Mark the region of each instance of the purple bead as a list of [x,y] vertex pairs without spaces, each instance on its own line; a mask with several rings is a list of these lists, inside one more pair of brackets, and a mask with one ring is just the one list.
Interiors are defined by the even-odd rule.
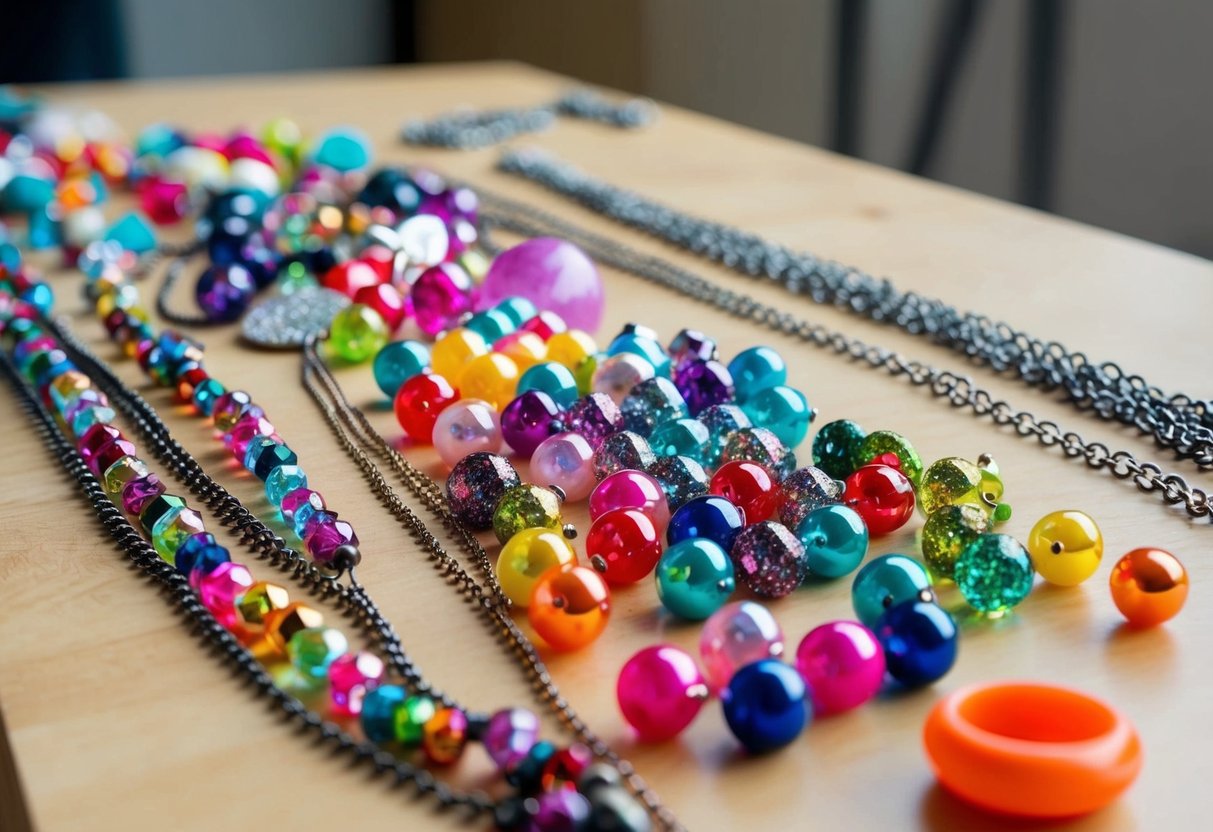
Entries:
[[608,435],[623,430],[623,415],[618,405],[605,393],[592,393],[577,401],[565,414],[564,425],[568,431],[580,434],[596,450]]
[[805,573],[805,554],[802,542],[782,524],[771,521],[763,521],[744,528],[735,538],[730,553],[736,572],[737,579],[757,595],[767,598],[780,598],[792,593],[801,583]]
[[127,482],[122,488],[121,497],[124,510],[129,514],[137,516],[149,501],[166,492],[166,487],[156,474],[150,473],[143,476],[137,477]]
[[600,481],[621,470],[647,470],[656,460],[656,456],[645,438],[631,431],[621,431],[607,436],[594,453],[594,470],[596,479]]
[[697,330],[682,329],[669,344],[668,352],[675,368],[679,367],[688,362],[696,360],[704,361],[715,360],[717,356],[717,345],[714,339]]
[[315,512],[325,509],[326,505],[322,495],[313,490],[304,487],[294,489],[285,495],[280,505],[283,516],[287,521],[293,521],[298,510],[302,506],[308,503]]
[[501,417],[501,426],[502,436],[512,449],[523,458],[529,459],[538,445],[553,433],[552,426],[562,411],[549,394],[542,391],[532,390],[523,393],[508,404],[503,411]]
[[250,272],[241,265],[231,264],[224,266],[211,266],[200,275],[194,291],[198,305],[211,321],[228,322],[238,319],[245,310],[255,291],[255,284]]
[[790,529],[796,529],[811,512],[822,507],[838,503],[842,495],[840,484],[819,468],[812,466],[807,466],[792,473],[784,479],[781,485],[781,496],[778,509],[781,522]]
[[538,808],[528,824],[528,832],[579,832],[587,827],[592,811],[590,802],[585,796],[571,789],[560,789],[544,793],[538,797]]
[[509,297],[518,296],[532,301],[538,309],[550,310],[560,316],[569,327],[594,332],[598,330],[603,316],[604,292],[601,278],[594,264],[582,250],[568,241],[551,237],[538,237],[526,241],[500,254],[494,259],[481,287],[480,308],[488,308]]
[[675,372],[675,385],[687,403],[691,416],[695,416],[709,407],[734,401],[734,387],[731,375],[726,367],[718,361],[692,359],[680,365]]
[[523,708],[502,709],[493,714],[484,733],[482,741],[487,753],[500,770],[504,771],[523,760],[538,739],[540,728],[539,718],[531,711]]
[[327,511],[317,511],[313,516],[318,521],[311,524],[305,535],[305,543],[309,553],[315,561],[322,564],[331,561],[337,548],[344,545],[357,546],[359,542],[351,524],[338,518],[335,513]]
[[449,190],[445,196],[446,206],[452,216],[460,217],[474,224],[478,216],[479,202],[477,194],[472,189],[465,187],[456,187]]

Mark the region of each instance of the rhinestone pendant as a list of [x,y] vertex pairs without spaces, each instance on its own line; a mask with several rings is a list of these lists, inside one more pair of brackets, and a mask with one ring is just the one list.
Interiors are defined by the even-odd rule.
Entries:
[[351,303],[349,298],[335,291],[318,287],[304,287],[292,293],[275,296],[257,305],[245,317],[242,324],[242,336],[248,341],[259,346],[282,349],[296,349],[301,347],[308,335],[326,329],[336,313]]

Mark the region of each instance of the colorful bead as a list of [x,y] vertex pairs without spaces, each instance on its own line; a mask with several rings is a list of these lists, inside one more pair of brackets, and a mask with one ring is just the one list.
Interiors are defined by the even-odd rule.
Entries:
[[237,419],[235,423],[223,436],[223,442],[237,459],[243,461],[251,442],[258,437],[271,436],[275,433],[275,428],[262,414],[259,407],[251,407]]
[[294,522],[299,516],[301,512],[308,513],[325,509],[327,506],[322,496],[317,492],[303,487],[289,492],[282,498],[279,507],[285,520],[293,526]]
[[554,651],[571,651],[586,646],[598,637],[607,624],[611,607],[609,589],[601,577],[591,569],[570,564],[550,568],[536,583],[528,607],[528,618],[535,631]]
[[545,393],[562,409],[572,406],[579,397],[576,382],[571,371],[563,365],[552,361],[546,361],[534,365],[525,370],[518,380],[517,391],[518,396],[532,390]]
[[884,612],[875,623],[874,630],[883,649],[888,673],[904,687],[913,688],[930,684],[945,675],[955,663],[958,647],[958,630],[950,614],[934,603],[918,600],[895,604]]
[[501,431],[505,440],[519,456],[529,459],[539,444],[552,435],[554,426],[562,410],[548,394],[538,391],[530,391],[521,394],[507,405],[501,414]]
[[592,336],[580,329],[570,329],[565,332],[554,334],[547,342],[547,354],[549,360],[562,365],[571,371],[576,369],[585,359],[597,352],[597,346]]
[[270,610],[265,615],[263,621],[263,637],[274,650],[284,653],[286,645],[294,634],[303,629],[320,627],[324,625],[324,617],[319,611],[301,602],[292,602],[283,608]]
[[700,538],[714,541],[728,552],[745,524],[744,517],[739,509],[725,498],[714,495],[703,495],[691,499],[675,511],[671,517],[666,533],[668,543],[672,545],[684,540]]
[[604,576],[610,585],[616,586],[639,582],[653,571],[662,553],[660,532],[651,518],[640,509],[619,508],[607,512],[594,520],[586,538],[586,553],[593,568]]
[[266,618],[272,611],[285,609],[290,603],[288,591],[280,585],[264,581],[255,582],[233,602],[239,626],[243,633],[255,636],[264,634]]
[[857,617],[864,625],[874,629],[877,621],[885,611],[897,605],[919,599],[933,599],[930,576],[920,563],[904,555],[892,554],[873,559],[858,572],[852,585],[852,604]]
[[593,810],[589,800],[584,796],[575,791],[564,789],[541,793],[536,800],[534,813],[530,820],[529,828],[535,832],[575,832],[589,827]]
[[781,481],[796,469],[796,460],[794,454],[769,430],[759,427],[749,427],[736,430],[728,437],[720,456],[721,463],[737,460],[756,462],[769,470]]
[[676,369],[686,363],[694,360],[707,361],[717,359],[718,346],[715,340],[699,331],[684,328],[677,333],[670,343],[667,352]]
[[509,539],[502,548],[496,563],[495,573],[502,590],[516,607],[525,608],[530,602],[535,585],[541,576],[553,567],[577,562],[576,554],[570,544],[560,533],[544,528],[529,528],[519,532]]
[[112,498],[118,497],[128,483],[135,479],[148,476],[150,472],[145,463],[133,456],[124,456],[104,471],[103,486],[107,494]]
[[318,164],[332,168],[342,173],[364,169],[369,165],[372,153],[369,139],[362,132],[352,128],[338,128],[330,131],[319,138],[312,152],[312,159]]
[[122,487],[121,498],[124,510],[129,514],[137,516],[141,513],[144,506],[152,499],[166,492],[166,487],[159,477],[152,472],[142,476],[136,477],[126,482]]
[[200,578],[197,589],[202,603],[226,629],[232,629],[237,625],[238,621],[234,605],[236,599],[242,595],[253,585],[254,581],[248,569],[240,564],[229,562],[219,565],[208,574]]
[[498,308],[493,308],[478,312],[465,321],[464,328],[481,336],[486,344],[491,344],[516,330],[518,326],[506,312]]
[[807,434],[809,425],[817,413],[810,406],[806,397],[799,390],[783,385],[779,385],[761,390],[746,399],[742,405],[743,410],[755,425],[771,430],[783,444],[790,448],[798,446]]
[[631,657],[620,670],[616,686],[616,697],[622,714],[642,742],[658,742],[670,739],[682,732],[697,716],[708,694],[707,687],[693,657],[678,648],[668,645],[658,645],[643,649]]
[[880,536],[891,533],[905,524],[913,514],[915,503],[914,489],[910,479],[897,468],[881,464],[868,464],[859,468],[847,478],[843,498],[846,504],[860,514],[872,536]]
[[366,737],[374,742],[386,742],[395,739],[396,712],[400,710],[406,697],[405,691],[397,685],[381,685],[369,691],[363,696],[360,723]]
[[436,765],[449,765],[459,760],[468,738],[468,718],[464,712],[456,708],[445,707],[440,709],[424,724],[422,744],[427,760]]
[[482,452],[497,454],[503,449],[503,434],[501,422],[496,409],[489,403],[475,398],[466,398],[451,404],[440,412],[434,424],[431,440],[439,456],[449,468],[471,453]]
[[699,648],[705,678],[712,689],[718,691],[725,686],[739,668],[759,660],[781,657],[784,647],[783,633],[777,621],[765,607],[752,601],[741,601],[726,604],[708,618],[701,633]]
[[436,420],[441,412],[459,399],[460,393],[442,376],[431,373],[421,373],[407,380],[400,386],[394,401],[394,411],[398,422],[409,437],[416,443],[425,444],[431,441]]
[[348,641],[340,631],[329,627],[320,627],[301,630],[292,635],[286,646],[287,655],[291,663],[298,672],[306,678],[317,680],[326,678],[329,667],[337,658],[348,652]]
[[753,426],[749,418],[740,407],[732,404],[719,404],[705,409],[697,415],[698,420],[709,429],[709,443],[707,465],[716,468],[729,436],[737,430]]
[[158,554],[169,564],[174,564],[177,550],[187,538],[204,530],[202,518],[196,511],[188,508],[177,508],[163,515],[158,519],[152,529],[151,540]]
[[649,468],[649,473],[659,481],[666,496],[668,507],[672,510],[677,510],[694,498],[704,495],[708,489],[708,476],[702,465],[689,457],[681,456],[659,457]]
[[424,726],[437,713],[437,706],[432,698],[422,695],[415,695],[406,697],[395,712],[394,738],[403,745],[414,746],[421,744],[424,737]]
[[818,626],[809,632],[800,643],[796,652],[796,667],[807,684],[815,715],[825,715],[839,713],[858,707],[876,695],[882,686],[886,669],[883,649],[873,632],[861,624],[849,621],[835,621]]
[[956,562],[962,552],[982,535],[990,531],[991,523],[989,515],[977,506],[967,505],[946,505],[933,511],[924,523],[921,536],[921,546],[924,560],[937,577],[949,579],[953,578]]
[[249,444],[244,459],[244,466],[256,476],[264,481],[275,468],[285,465],[296,465],[298,460],[296,454],[287,446],[274,437],[255,437]]
[[651,475],[639,470],[622,470],[608,476],[597,485],[590,496],[588,506],[591,520],[595,520],[608,511],[619,508],[639,508],[649,515],[658,529],[664,530],[668,524],[670,516],[669,505],[661,483]]
[[622,333],[612,340],[605,353],[609,357],[628,354],[637,356],[652,366],[656,375],[668,379],[670,378],[672,366],[671,360],[659,343],[655,339],[655,334],[647,330],[643,333],[633,325],[629,324]]
[[657,594],[663,606],[675,615],[688,620],[704,620],[723,606],[735,589],[734,567],[728,553],[713,541],[695,538],[682,541],[669,547],[662,556],[656,568]]
[[360,303],[354,303],[337,312],[330,324],[328,343],[334,354],[343,360],[354,364],[361,363],[373,357],[387,344],[390,334],[389,327],[381,315],[370,307]]
[[77,442],[77,449],[86,464],[93,473],[97,474],[97,468],[93,461],[99,452],[113,442],[124,438],[120,430],[112,425],[101,423],[97,423],[88,428]]
[[[135,456],[137,451],[133,443],[123,438],[111,439],[105,444],[96,449],[87,459],[87,464],[89,468],[95,475],[100,476],[111,466],[120,459],[127,456]],[[85,435],[99,427],[101,425],[93,425]]]
[[1103,554],[1103,541],[1101,532],[1093,519],[1082,511],[1064,510],[1050,513],[1036,523],[1029,534],[1027,548],[1034,568],[1049,583],[1062,586],[1075,586],[1090,578],[1098,568]]
[[624,420],[621,410],[611,398],[601,393],[592,393],[582,398],[566,411],[563,420],[567,431],[578,433],[584,437],[596,451],[608,435],[624,430]]
[[521,708],[511,708],[497,711],[490,718],[482,740],[485,750],[499,769],[504,770],[511,768],[525,758],[538,739],[540,724],[538,717],[532,711]]
[[417,341],[407,340],[389,343],[382,347],[376,355],[372,365],[373,373],[376,383],[382,392],[390,398],[394,398],[397,392],[406,381],[423,372],[430,364],[430,351],[425,345]]
[[656,372],[651,364],[643,357],[632,353],[620,353],[608,357],[595,364],[590,387],[592,391],[607,395],[617,404],[621,404],[637,385],[655,377]]
[[215,401],[227,391],[221,383],[212,378],[206,378],[197,383],[190,396],[190,401],[200,414],[204,416],[210,416],[213,411]]
[[918,491],[919,507],[928,517],[945,506],[971,505],[986,511],[992,511],[993,507],[985,505],[981,495],[982,472],[976,465],[962,458],[952,457],[939,460],[931,464],[924,473]]
[[755,346],[740,352],[728,365],[728,370],[734,381],[738,400],[743,402],[764,390],[787,383],[787,364],[775,350],[764,346]]
[[471,311],[470,293],[472,289],[472,282],[466,271],[455,263],[442,263],[425,269],[413,284],[410,293],[416,323],[423,333],[432,337],[447,329],[462,315]]
[[472,359],[490,353],[490,347],[484,338],[477,332],[461,327],[450,330],[436,341],[431,350],[431,364],[433,371],[447,378],[457,378],[464,368]]
[[806,697],[805,684],[799,673],[777,660],[767,658],[740,668],[721,692],[721,703],[729,729],[742,745],[751,753],[764,753],[787,745],[801,733],[813,715]]
[[760,465],[746,461],[732,461],[720,467],[713,475],[709,484],[709,493],[724,497],[740,509],[747,524],[768,520],[774,514],[781,497],[779,486],[770,473]]
[[480,288],[480,303],[487,305],[499,304],[511,298],[524,298],[531,301],[536,307],[556,313],[571,327],[594,332],[601,323],[604,305],[604,291],[601,278],[592,261],[581,249],[568,241],[551,237],[537,237],[523,242],[497,255]]
[[533,477],[543,484],[560,488],[564,493],[567,500],[575,502],[586,498],[597,485],[594,462],[595,456],[588,442],[577,433],[561,433],[547,438],[537,446],[530,460],[530,469]]
[[625,398],[620,406],[626,428],[647,438],[657,425],[670,421],[687,417],[689,413],[685,400],[671,381],[659,376],[637,384]]
[[[255,406],[247,392],[239,390],[227,391],[215,401],[212,411],[213,422],[216,429],[221,432],[225,433],[231,430],[242,416],[251,408]],[[258,415],[264,415],[258,407]]]
[[[214,542],[214,536],[205,534],[196,534],[187,539],[178,550],[175,557],[175,565],[179,573],[187,577],[191,586],[196,589],[202,578],[212,572],[222,563],[230,562],[230,553],[223,547]],[[201,541],[195,545],[190,544],[195,540]]]
[[732,376],[722,363],[714,360],[689,360],[680,364],[674,373],[675,385],[686,402],[690,415],[695,416],[710,407],[731,402],[734,398],[734,388]]
[[781,598],[793,592],[802,582],[805,571],[804,548],[799,539],[781,524],[769,520],[744,527],[737,535],[729,551],[738,580],[755,594],[767,598]]
[[209,320],[219,323],[233,322],[242,315],[256,291],[255,283],[249,271],[242,266],[234,263],[226,265],[212,265],[201,273],[195,286],[195,299],[199,307]]
[[265,482],[265,489],[268,501],[275,506],[280,506],[287,494],[297,489],[306,488],[307,484],[307,477],[303,469],[296,465],[282,465],[271,471]]
[[354,653],[348,653],[335,659],[328,669],[331,710],[336,716],[358,716],[363,710],[363,706],[366,695],[380,684],[385,674],[384,662],[377,656],[365,650]]
[[1189,580],[1186,570],[1175,556],[1164,550],[1146,547],[1130,551],[1115,564],[1110,575],[1110,590],[1115,605],[1131,626],[1144,628],[1155,626],[1171,619],[1181,611],[1188,596]]
[[163,494],[147,502],[140,514],[140,525],[146,537],[150,537],[155,524],[166,514],[176,509],[182,508],[186,505],[184,499],[178,496],[170,494]]
[[859,444],[851,463],[855,469],[869,464],[878,457],[891,453],[898,458],[899,469],[917,489],[923,474],[923,464],[920,456],[906,438],[892,431],[880,430],[867,435]]
[[499,340],[494,346],[495,351],[512,359],[520,371],[524,371],[546,360],[546,344],[540,336],[526,330],[513,333]]
[[982,613],[1000,614],[1016,606],[1024,600],[1032,589],[1034,573],[1031,561],[1024,547],[1011,536],[1000,534],[985,534],[969,545],[957,560],[953,576],[958,588],[970,606]]
[[[304,539],[305,544],[312,559],[321,564],[331,564],[342,547],[358,547],[359,541],[351,524],[335,517],[331,520],[314,524]],[[328,515],[332,512],[317,512],[315,516]]]
[[472,359],[465,365],[458,378],[459,389],[464,397],[483,399],[500,411],[513,399],[520,372],[518,366],[513,359],[499,353],[489,353]]
[[708,451],[709,437],[708,429],[699,421],[689,418],[666,421],[655,428],[649,438],[648,442],[654,454],[659,457],[664,457],[681,455],[695,460],[701,464],[705,464]]
[[814,510],[808,514],[794,532],[805,549],[805,566],[809,577],[833,579],[847,575],[859,567],[867,553],[869,542],[869,532],[864,522],[857,512],[844,505],[829,505]]
[[620,431],[611,434],[604,439],[593,455],[594,472],[596,479],[601,480],[619,471],[626,470],[645,470],[657,460],[648,440],[632,431]]
[[390,333],[398,330],[408,316],[409,302],[393,284],[384,284],[362,287],[353,296],[354,304],[363,305],[378,313],[387,326]]
[[472,530],[481,531],[491,527],[493,514],[502,495],[508,490],[521,485],[519,475],[508,459],[497,454],[482,452],[474,452],[455,463],[447,479],[446,490],[448,505],[456,520]]
[[523,484],[509,489],[504,492],[493,513],[492,528],[500,543],[504,543],[524,529],[535,528],[561,529],[562,523],[559,498],[552,490],[537,485]]

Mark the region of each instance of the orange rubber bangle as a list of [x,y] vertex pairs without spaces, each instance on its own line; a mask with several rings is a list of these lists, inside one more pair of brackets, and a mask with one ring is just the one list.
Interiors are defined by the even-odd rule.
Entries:
[[1142,764],[1142,748],[1137,732],[1128,719],[1106,704],[1079,691],[1040,683],[1013,682],[972,685],[954,692],[938,702],[927,718],[923,737],[926,753],[939,781],[947,790],[977,807],[1004,814],[1042,818],[1072,817],[1091,813],[1116,799],[1136,779]]

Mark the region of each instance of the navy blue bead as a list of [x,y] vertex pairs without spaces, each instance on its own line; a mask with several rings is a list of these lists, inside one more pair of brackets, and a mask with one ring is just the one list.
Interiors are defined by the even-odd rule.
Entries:
[[208,532],[199,532],[186,538],[177,549],[174,562],[180,572],[188,577],[199,554],[207,547],[218,545],[215,536]]
[[188,576],[193,581],[198,577],[208,575],[223,563],[230,562],[230,552],[224,547],[218,544],[204,547],[188,557],[185,564],[179,553],[176,557],[175,564],[179,571]]
[[793,668],[775,659],[764,659],[743,667],[736,672],[720,696],[725,718],[732,733],[750,752],[761,753],[785,746],[797,737],[811,718],[811,713],[806,697],[806,686],[800,674]]
[[731,550],[734,540],[745,524],[744,516],[741,510],[723,497],[716,495],[703,495],[689,500],[672,515],[667,530],[667,541],[671,546],[683,540],[698,538],[713,540],[727,552]]
[[891,607],[878,620],[874,629],[885,654],[887,670],[894,679],[906,687],[918,687],[930,684],[942,677],[950,670],[956,660],[958,644],[958,630],[950,614],[935,603],[923,601],[908,601]]

